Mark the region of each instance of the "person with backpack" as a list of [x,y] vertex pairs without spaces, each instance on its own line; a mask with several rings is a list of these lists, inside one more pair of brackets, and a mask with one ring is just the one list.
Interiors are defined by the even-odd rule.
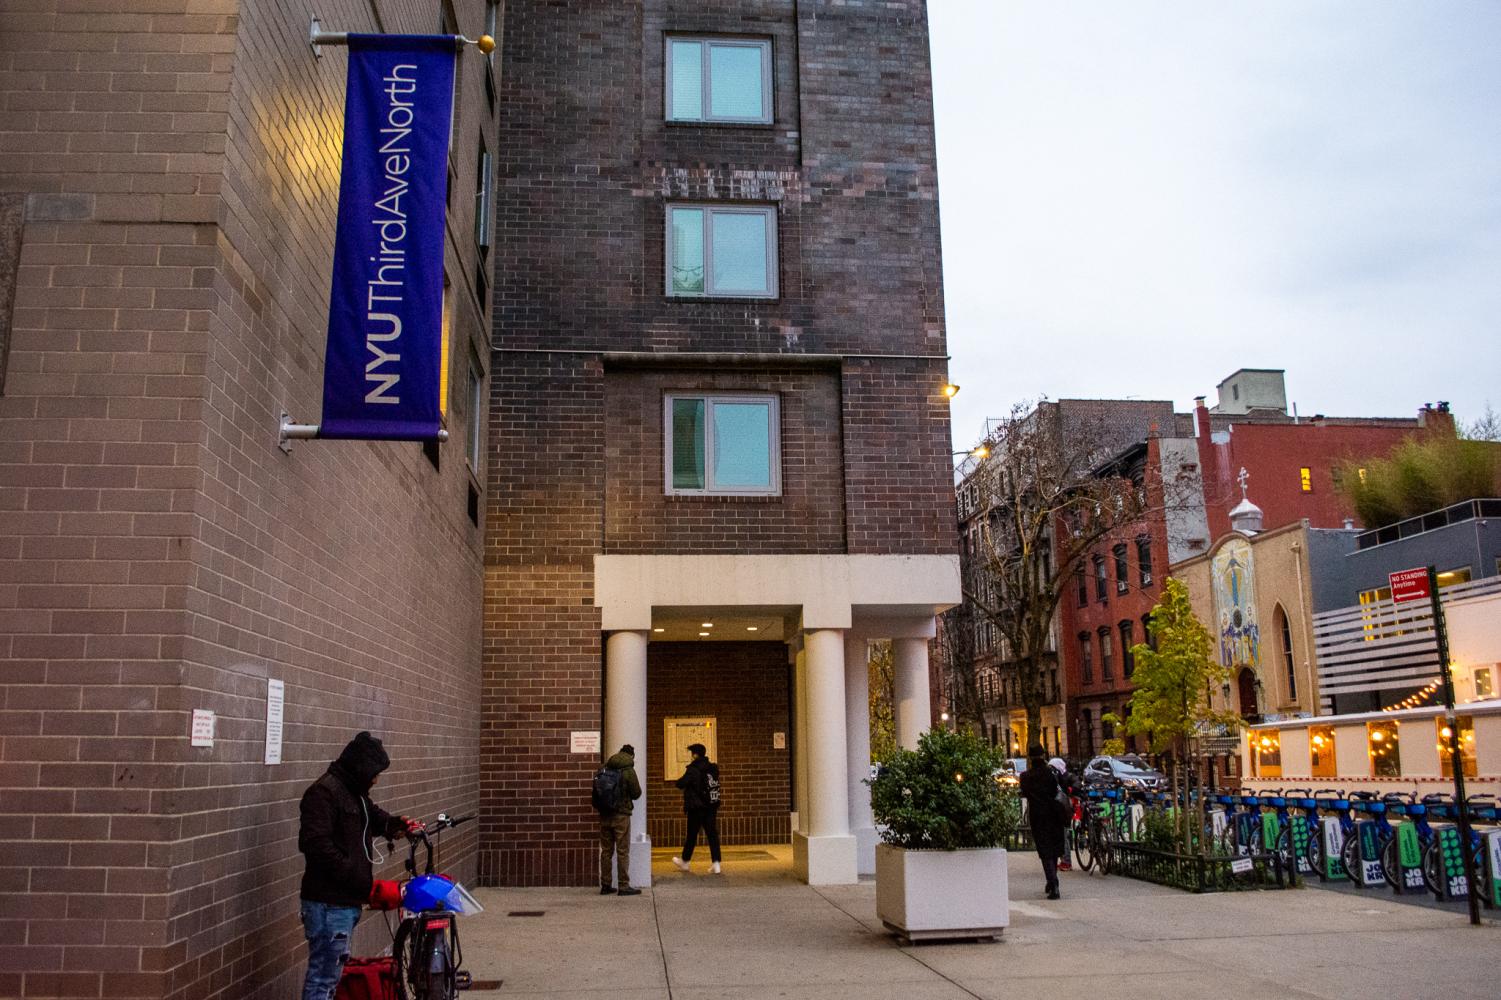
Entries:
[[681,856],[672,858],[673,863],[680,871],[690,871],[690,864],[701,828],[707,837],[711,859],[710,872],[718,875],[721,871],[721,855],[716,813],[721,802],[718,765],[708,760],[706,749],[703,744],[695,743],[688,746],[692,758],[683,775],[675,783],[683,792],[687,826],[685,845]]
[[[640,896],[641,890],[630,885],[630,826],[634,800],[641,796],[641,788],[634,766],[634,747],[626,743],[595,773],[591,796],[593,804],[600,816],[600,895]],[[616,885],[612,885],[611,857],[615,862]]]
[[1046,750],[1041,745],[1034,744],[1028,747],[1028,766],[1021,776],[1019,784],[1021,794],[1026,800],[1028,816],[1034,843],[1044,868],[1046,897],[1051,900],[1059,900],[1058,862],[1064,851],[1065,812],[1072,807],[1055,770],[1047,764]]
[[[1056,772],[1060,785],[1065,793],[1069,795],[1071,800],[1080,794],[1078,778],[1068,772],[1066,762],[1060,757],[1049,758],[1049,765]],[[1072,803],[1064,818],[1064,837],[1063,852],[1058,861],[1058,872],[1071,871],[1070,852],[1072,846],[1070,832],[1073,812]]]

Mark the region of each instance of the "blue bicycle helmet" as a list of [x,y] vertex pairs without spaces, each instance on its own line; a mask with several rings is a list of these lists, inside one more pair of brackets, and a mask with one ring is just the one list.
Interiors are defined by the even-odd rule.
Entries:
[[453,882],[438,875],[425,874],[415,877],[405,884],[403,895],[403,907],[410,912],[416,913],[431,910],[448,909],[448,898],[454,887]]

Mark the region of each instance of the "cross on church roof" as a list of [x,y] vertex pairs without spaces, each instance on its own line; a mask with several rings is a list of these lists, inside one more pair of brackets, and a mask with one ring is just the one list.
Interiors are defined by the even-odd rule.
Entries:
[[1250,476],[1246,468],[1243,465],[1237,477],[1237,480],[1242,490],[1243,500],[1247,498],[1247,486]]

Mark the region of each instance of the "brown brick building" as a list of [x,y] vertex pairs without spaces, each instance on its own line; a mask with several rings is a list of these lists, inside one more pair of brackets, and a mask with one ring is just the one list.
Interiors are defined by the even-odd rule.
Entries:
[[[342,135],[345,50],[308,48],[310,7],[281,0],[165,0],[147,5],[28,0],[0,8],[0,931],[0,996],[281,998],[295,993],[305,952],[297,916],[297,798],[355,730],[376,730],[395,760],[376,798],[403,814],[480,810],[483,820],[444,849],[449,869],[471,882],[582,884],[596,878],[587,782],[598,756],[569,752],[572,731],[636,743],[649,790],[635,863],[680,833],[664,749],[668,726],[712,719],[725,775],[725,833],[741,842],[799,838],[799,867],[811,881],[851,880],[873,836],[861,790],[865,640],[893,636],[902,668],[904,739],[928,725],[926,648],[935,610],[957,599],[934,156],[925,13],[922,2],[506,3],[502,51],[460,54],[446,246],[447,446],[325,441],[278,447],[279,418],[317,419]],[[479,0],[321,5],[326,30],[420,33],[498,30],[502,7]],[[273,681],[285,686],[282,763],[264,764]],[[191,746],[194,712],[215,713],[213,745]],[[380,928],[368,922],[358,946],[378,950]]]
[[925,8],[921,1],[869,5],[781,0],[560,4],[512,0],[502,54],[499,232],[486,533],[481,872],[503,884],[589,884],[596,880],[596,822],[585,792],[598,755],[570,752],[571,733],[602,730],[606,752],[634,743],[648,803],[636,812],[634,868],[645,879],[651,846],[674,846],[683,824],[669,734],[694,721],[717,734],[727,840],[794,840],[798,871],[811,881],[853,881],[874,839],[863,787],[866,640],[895,637],[904,670],[906,738],[928,725],[927,646],[936,610],[957,600],[936,184]]
[[[461,55],[447,249],[451,440],[434,464],[417,444],[326,441],[278,449],[279,414],[317,420],[341,148],[345,49],[309,50],[309,6],[278,0],[168,0],[87,4],[32,0],[0,7],[0,325],[9,349],[0,392],[0,958],[0,997],[289,997],[298,990],[305,947],[295,905],[303,862],[296,848],[298,796],[356,730],[382,735],[395,762],[376,794],[385,806],[414,815],[477,809],[483,538],[471,499],[484,475],[465,458],[484,417],[466,392],[470,358],[483,370],[489,311],[473,217],[481,148],[497,148],[489,62],[472,47]],[[317,7],[328,29],[430,33],[440,29],[438,3],[385,0]],[[269,680],[286,685],[282,764],[264,764]],[[484,0],[442,4],[470,37],[486,28]],[[216,713],[213,746],[189,745],[194,709]],[[476,834],[467,832],[449,855],[457,871],[473,878]],[[373,920],[360,944],[379,946]]]

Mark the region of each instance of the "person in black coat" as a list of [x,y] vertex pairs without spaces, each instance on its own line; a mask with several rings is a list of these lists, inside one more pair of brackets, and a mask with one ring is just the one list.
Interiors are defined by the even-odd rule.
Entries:
[[421,823],[387,813],[372,802],[368,793],[382,771],[388,768],[391,762],[380,740],[362,731],[350,741],[324,774],[304,792],[300,805],[299,849],[307,861],[301,885],[301,916],[309,948],[308,966],[303,989],[303,1000],[327,1000],[333,996],[362,907],[371,899],[374,888],[372,842],[377,836],[389,839],[422,829]]
[[706,749],[702,744],[694,743],[687,748],[693,756],[684,773],[675,783],[683,792],[687,826],[685,844],[681,856],[672,858],[673,864],[682,871],[688,872],[700,830],[704,831],[709,843],[711,861],[710,872],[717,875],[721,870],[721,856],[716,814],[720,803],[719,767],[707,758]]
[[1066,823],[1063,810],[1059,807],[1057,796],[1060,786],[1057,774],[1047,761],[1045,748],[1034,744],[1028,747],[1028,766],[1019,780],[1021,794],[1026,800],[1030,825],[1035,846],[1043,864],[1046,881],[1045,891],[1048,899],[1060,899],[1057,869],[1058,861],[1064,850],[1064,834]]

